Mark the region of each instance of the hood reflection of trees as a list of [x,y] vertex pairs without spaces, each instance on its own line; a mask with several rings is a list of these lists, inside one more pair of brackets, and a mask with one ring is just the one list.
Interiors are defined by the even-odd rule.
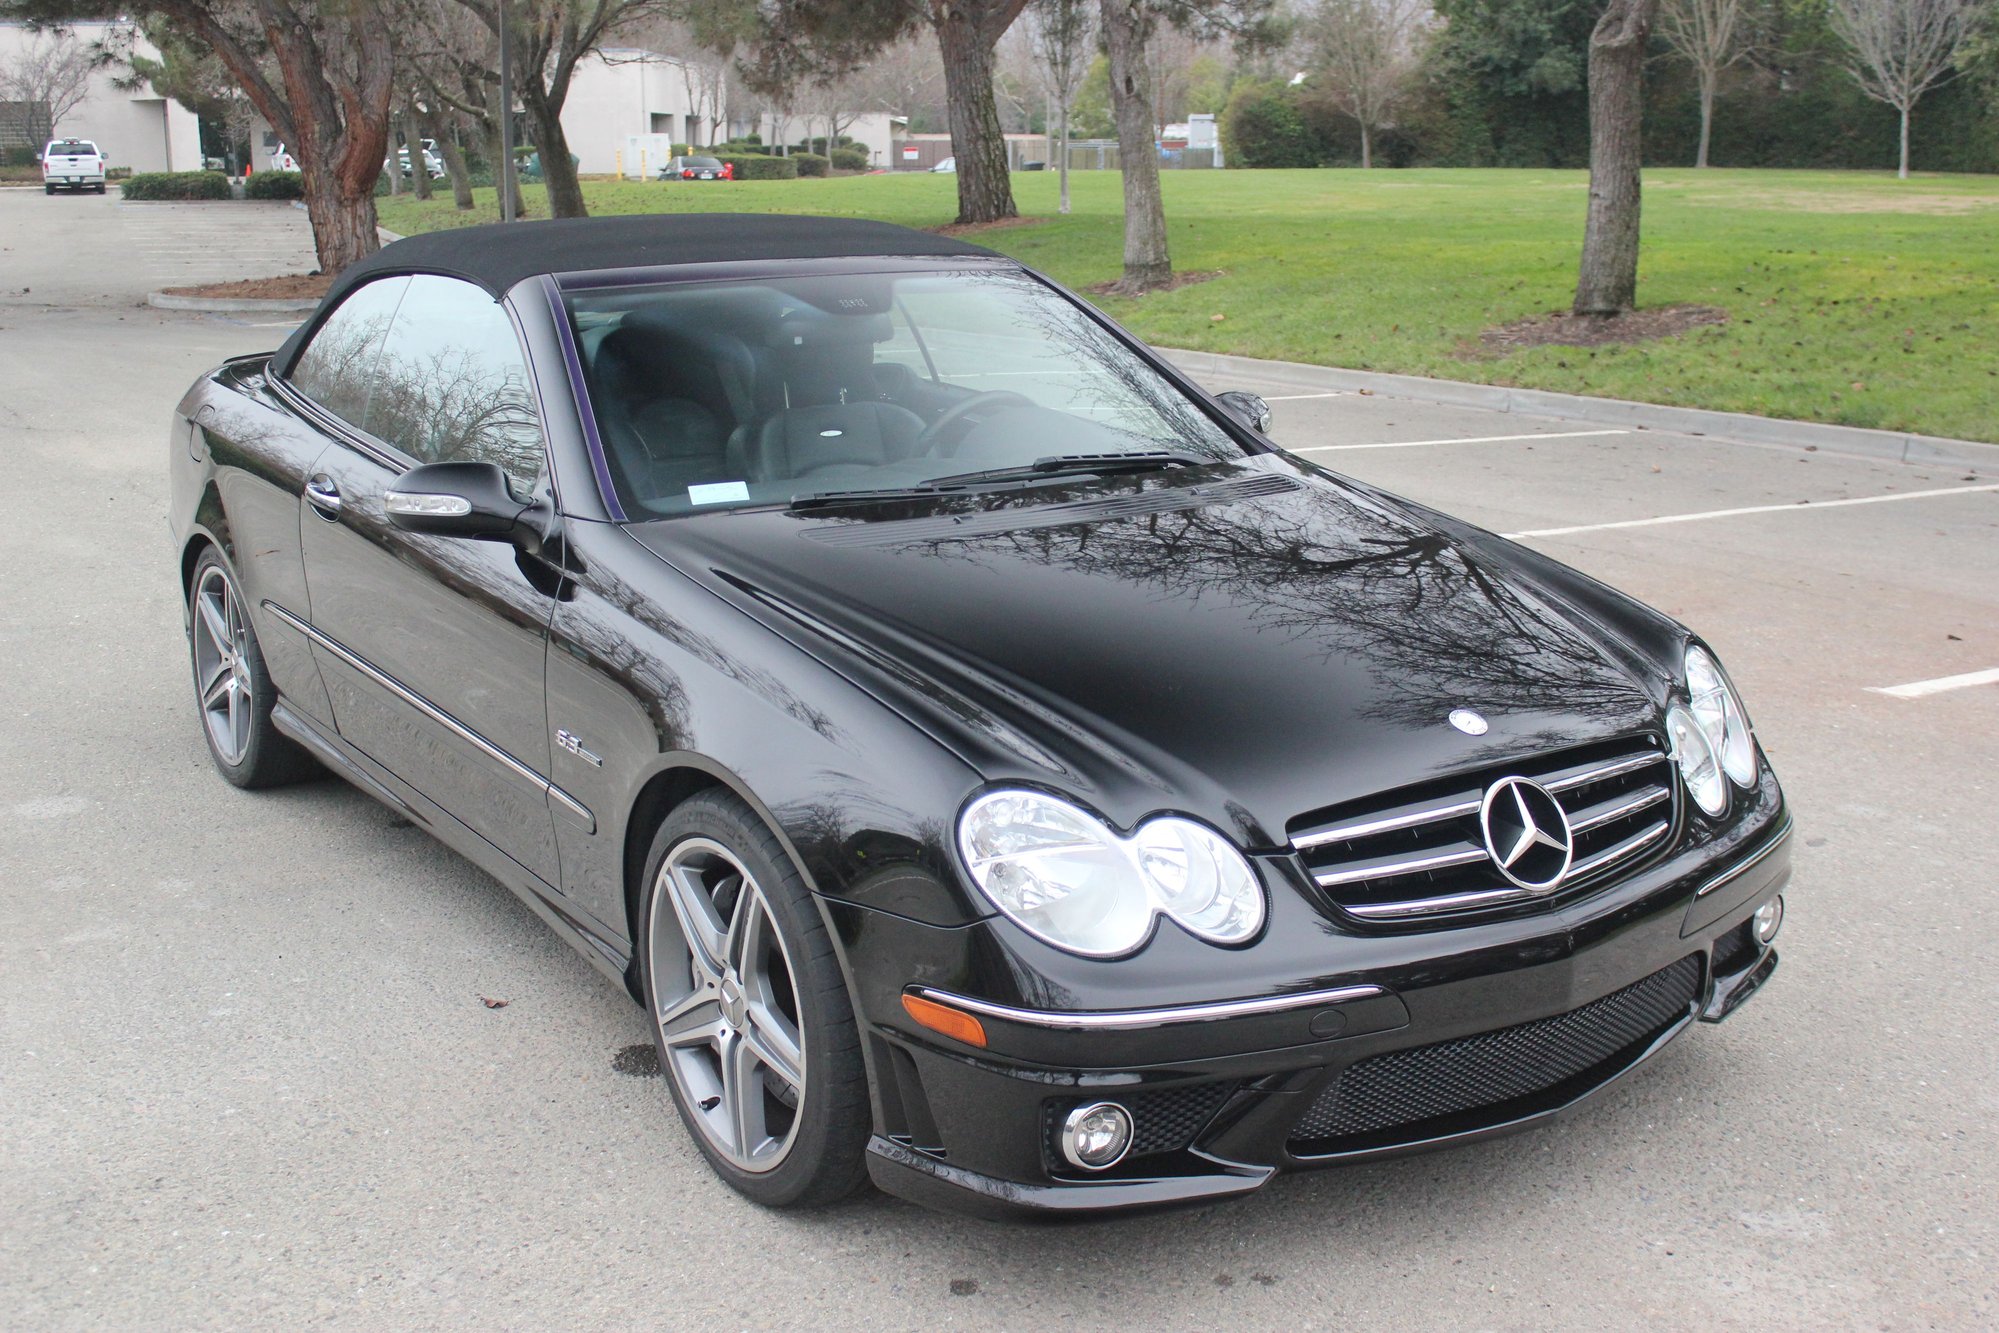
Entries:
[[934,558],[988,562],[998,556],[1069,571],[1083,577],[1149,585],[1181,599],[1223,598],[1243,611],[1257,629],[1315,641],[1328,657],[1361,658],[1371,665],[1379,696],[1365,708],[1369,715],[1413,725],[1436,720],[1439,698],[1473,701],[1494,713],[1516,708],[1611,719],[1627,716],[1640,700],[1639,688],[1595,643],[1525,585],[1450,538],[1352,494],[1335,496],[1324,482],[1288,497],[1153,515],[1143,519],[1008,532],[902,548]]

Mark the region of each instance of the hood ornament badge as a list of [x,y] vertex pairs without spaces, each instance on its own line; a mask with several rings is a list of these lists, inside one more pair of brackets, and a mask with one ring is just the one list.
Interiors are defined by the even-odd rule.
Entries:
[[1456,708],[1448,716],[1448,721],[1454,728],[1467,735],[1474,736],[1484,735],[1490,729],[1487,721],[1480,713],[1468,708]]

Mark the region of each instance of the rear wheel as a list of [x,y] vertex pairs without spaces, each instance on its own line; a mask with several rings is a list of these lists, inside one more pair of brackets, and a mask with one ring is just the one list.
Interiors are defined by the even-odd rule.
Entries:
[[190,652],[196,700],[205,738],[217,768],[228,781],[246,790],[281,785],[313,775],[318,767],[306,751],[274,728],[270,715],[277,698],[240,590],[224,558],[212,547],[198,561],[191,581]]
[[747,1198],[769,1206],[815,1207],[845,1198],[863,1184],[870,1117],[866,1078],[853,1011],[828,936],[806,887],[775,838],[748,806],[726,793],[706,793],[684,803],[669,816],[653,839],[641,909],[640,965],[661,1068],[682,1117],[716,1173]]
[[51,196],[56,192],[56,187],[52,184],[45,184],[45,194]]

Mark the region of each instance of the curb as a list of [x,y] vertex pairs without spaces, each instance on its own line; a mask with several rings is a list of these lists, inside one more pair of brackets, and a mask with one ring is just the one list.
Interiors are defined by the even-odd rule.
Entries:
[[309,312],[319,306],[318,299],[268,299],[201,297],[172,295],[162,292],[150,292],[145,301],[151,307],[169,310],[220,313],[230,312],[291,314]]
[[1161,347],[1156,349],[1188,373],[1239,377],[1315,390],[1340,390],[1507,413],[1530,414],[1700,436],[1716,436],[1747,443],[1823,451],[1910,464],[1962,467],[1999,472],[1999,444],[1594,397],[1312,365]]

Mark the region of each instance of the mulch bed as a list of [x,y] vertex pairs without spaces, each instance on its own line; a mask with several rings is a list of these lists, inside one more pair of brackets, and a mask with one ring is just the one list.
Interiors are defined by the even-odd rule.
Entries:
[[941,225],[926,229],[935,234],[956,237],[976,235],[982,232],[1042,224],[1047,219],[1031,216],[1017,216],[990,222]]
[[1696,328],[1728,323],[1728,312],[1717,307],[1694,305],[1675,305],[1633,311],[1613,316],[1589,316],[1560,311],[1517,321],[1485,330],[1478,339],[1485,349],[1502,353],[1519,348],[1555,345],[1589,347],[1642,342],[1676,336]]
[[[1167,285],[1136,294],[1141,297],[1160,292],[1174,291],[1185,287],[1207,282],[1226,275],[1227,270],[1205,270],[1201,271],[1176,271]],[[1083,290],[1093,295],[1106,296],[1125,295],[1119,289],[1119,280],[1087,285]],[[1221,317],[1215,316],[1218,323]]]
[[236,299],[291,300],[318,299],[325,295],[331,281],[329,274],[313,273],[169,288],[163,289],[166,294],[176,296]]

